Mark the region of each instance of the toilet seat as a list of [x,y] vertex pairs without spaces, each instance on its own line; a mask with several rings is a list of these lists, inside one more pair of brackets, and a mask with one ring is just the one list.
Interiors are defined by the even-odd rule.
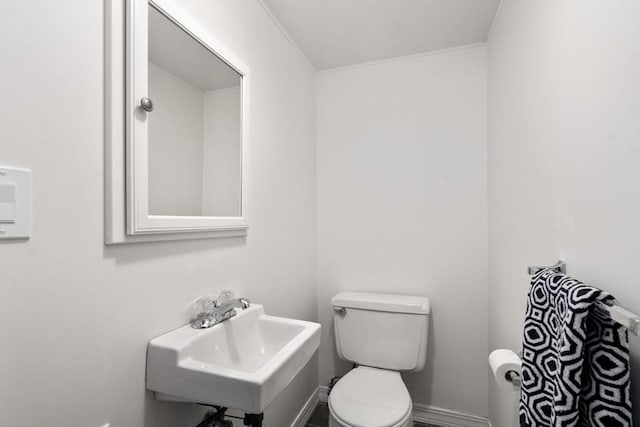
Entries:
[[393,427],[405,425],[411,415],[412,405],[410,396],[401,378],[400,372],[362,366],[349,372],[334,386],[329,397],[329,408],[332,415],[337,421],[346,426],[359,427]]

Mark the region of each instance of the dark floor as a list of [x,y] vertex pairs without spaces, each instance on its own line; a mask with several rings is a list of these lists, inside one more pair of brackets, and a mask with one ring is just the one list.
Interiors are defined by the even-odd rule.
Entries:
[[327,404],[320,402],[309,419],[304,427],[328,427],[329,423],[329,412]]
[[[329,412],[328,407],[326,403],[319,403],[318,407],[314,411],[312,415],[304,427],[329,427]],[[434,426],[428,426],[425,424],[417,422],[414,422],[414,427],[436,427]]]

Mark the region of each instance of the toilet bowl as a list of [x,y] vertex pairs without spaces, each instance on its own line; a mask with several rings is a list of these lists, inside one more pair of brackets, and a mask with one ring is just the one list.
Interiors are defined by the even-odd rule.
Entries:
[[359,365],[338,381],[329,394],[330,427],[412,427],[412,400],[398,371],[417,371],[425,367],[428,332],[428,318],[430,311],[430,301],[425,297],[353,292],[341,292],[332,298],[336,347],[339,357]]
[[412,404],[410,396],[398,372],[362,366],[349,372],[334,386],[329,397],[330,427],[412,427]]

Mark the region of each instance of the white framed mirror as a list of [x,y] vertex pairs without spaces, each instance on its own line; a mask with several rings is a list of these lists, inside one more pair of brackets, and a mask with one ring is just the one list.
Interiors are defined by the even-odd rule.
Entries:
[[179,2],[155,0],[108,0],[107,4],[106,85],[106,243],[211,237],[244,236],[248,227],[246,217],[246,164],[244,160],[248,133],[248,104],[249,72],[245,64],[234,56],[179,8]]

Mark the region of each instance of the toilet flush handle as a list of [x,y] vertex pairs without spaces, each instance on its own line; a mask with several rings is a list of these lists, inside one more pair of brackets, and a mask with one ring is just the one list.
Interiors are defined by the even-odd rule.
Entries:
[[347,315],[346,314],[346,308],[344,307],[334,307],[333,309],[335,313],[341,316]]

